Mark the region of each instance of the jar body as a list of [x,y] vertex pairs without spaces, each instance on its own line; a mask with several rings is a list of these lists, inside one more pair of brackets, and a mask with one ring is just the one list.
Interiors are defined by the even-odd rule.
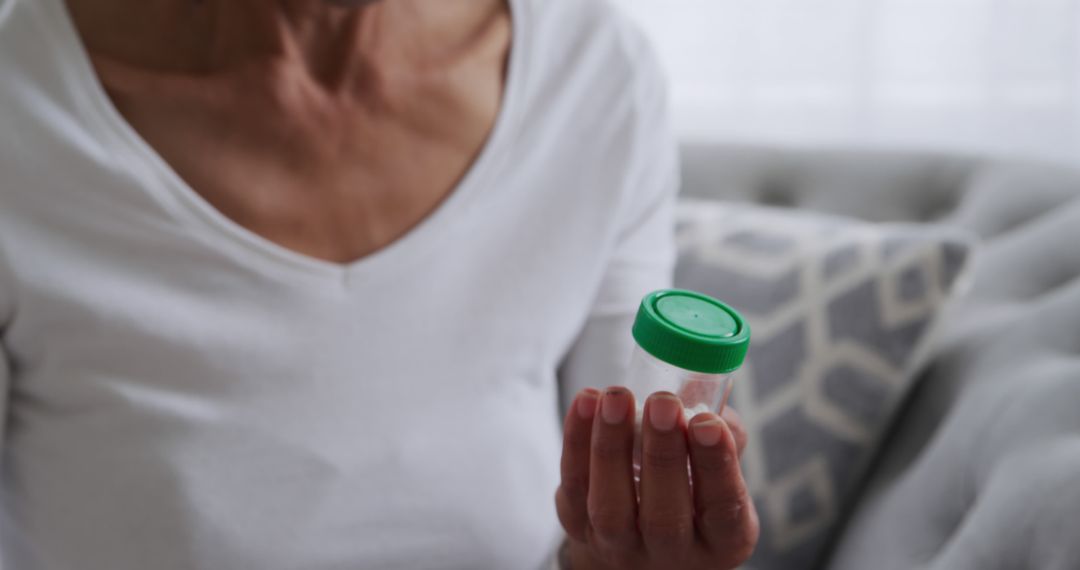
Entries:
[[639,410],[648,396],[654,391],[667,389],[675,393],[681,400],[688,420],[694,415],[704,412],[722,413],[729,397],[732,384],[732,374],[714,374],[697,372],[683,369],[660,360],[650,354],[638,345],[634,346],[627,382],[627,386],[634,394]]
[[654,391],[669,390],[674,392],[682,402],[685,421],[689,422],[692,417],[703,412],[722,413],[729,397],[732,384],[732,374],[713,374],[691,371],[674,366],[651,355],[640,346],[635,344],[632,356],[626,385],[634,394],[636,405],[636,416],[633,455],[633,471],[635,484],[640,483],[642,443],[642,431],[644,402]]

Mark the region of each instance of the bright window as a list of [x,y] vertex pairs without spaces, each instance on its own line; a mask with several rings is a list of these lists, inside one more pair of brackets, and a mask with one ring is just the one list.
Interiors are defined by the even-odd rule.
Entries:
[[677,124],[685,137],[756,143],[819,144],[900,147],[1025,156],[1080,162],[1080,0],[616,0],[639,20],[653,39],[671,76]]

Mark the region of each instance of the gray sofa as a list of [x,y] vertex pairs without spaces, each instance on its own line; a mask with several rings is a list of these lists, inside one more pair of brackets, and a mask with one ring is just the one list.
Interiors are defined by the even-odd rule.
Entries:
[[962,227],[979,236],[970,290],[947,310],[930,359],[918,374],[918,380],[845,517],[844,524],[821,567],[840,570],[932,569],[937,570],[1080,570],[1080,171],[1061,166],[920,154],[759,149],[688,143],[683,150],[684,195],[753,202],[838,213],[874,221],[906,221]]

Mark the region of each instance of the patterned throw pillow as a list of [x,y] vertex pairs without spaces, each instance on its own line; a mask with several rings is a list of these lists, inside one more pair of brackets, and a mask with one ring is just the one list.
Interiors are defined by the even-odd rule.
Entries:
[[762,533],[758,548],[747,567],[759,570],[798,570],[814,567],[886,429],[897,406],[912,383],[914,369],[928,349],[928,334],[967,264],[971,247],[965,236],[912,225],[876,224],[814,213],[703,201],[685,201],[680,206],[678,232],[680,255],[675,285],[709,294],[730,303],[746,316],[753,332],[749,359],[736,377],[732,400],[744,419],[751,439],[743,459],[745,474],[761,518]]

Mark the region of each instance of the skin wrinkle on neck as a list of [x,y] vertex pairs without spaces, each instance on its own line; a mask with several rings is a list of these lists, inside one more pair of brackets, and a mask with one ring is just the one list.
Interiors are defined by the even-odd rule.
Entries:
[[335,75],[327,69],[363,58],[397,70],[411,70],[418,73],[434,73],[474,47],[483,35],[476,32],[489,27],[493,18],[498,17],[501,0],[402,0],[362,2],[354,8],[325,0],[206,0],[196,3],[189,0],[65,0],[95,60],[107,60],[147,71],[204,74],[241,67],[255,61],[302,58],[319,78]]
[[349,9],[321,0],[205,0],[196,6],[187,0],[66,0],[100,79],[119,112],[191,188],[227,218],[268,240],[312,257],[338,262],[351,262],[391,244],[424,219],[454,190],[482,149],[500,107],[511,29],[506,0],[384,0]]

